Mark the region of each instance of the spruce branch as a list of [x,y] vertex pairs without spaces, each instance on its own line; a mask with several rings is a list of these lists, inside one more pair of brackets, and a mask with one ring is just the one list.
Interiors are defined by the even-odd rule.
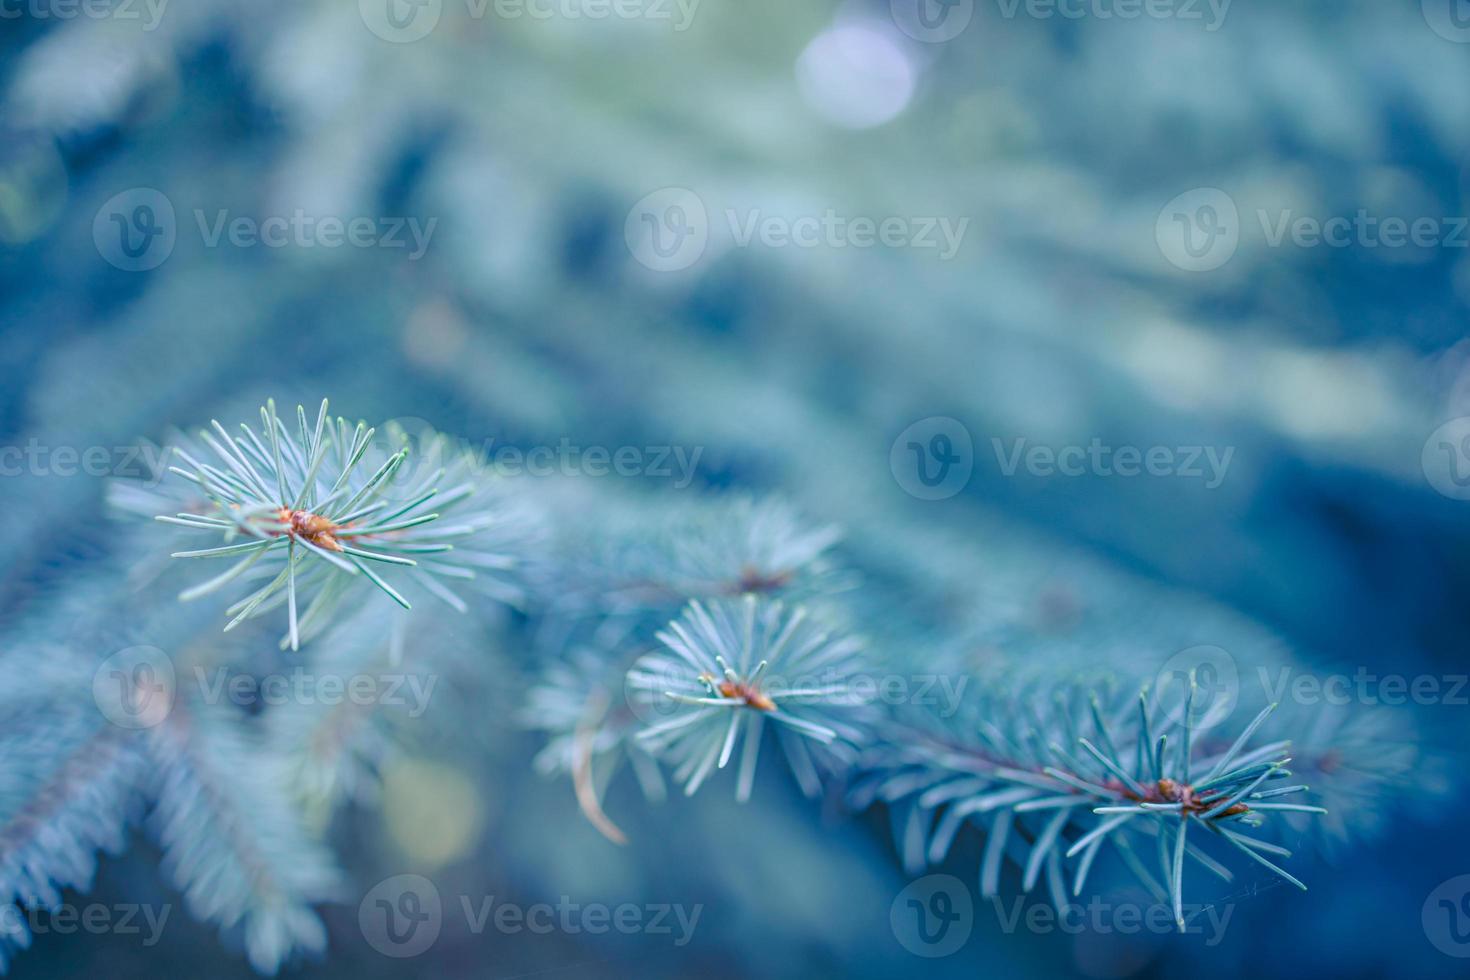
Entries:
[[662,555],[654,556],[654,567],[647,570],[647,578],[664,581],[672,592],[687,598],[716,598],[751,594],[783,599],[789,603],[807,602],[817,597],[834,595],[856,587],[855,577],[835,561],[831,554],[843,535],[836,525],[811,522],[781,499],[732,495],[682,507],[666,528]]
[[[1143,691],[1129,702],[1075,683],[1041,698],[998,686],[968,718],[969,733],[936,725],[894,730],[858,764],[866,774],[856,782],[850,801],[859,808],[880,800],[894,806],[912,823],[909,868],[942,861],[965,823],[983,822],[990,840],[981,876],[983,894],[998,893],[999,858],[1013,829],[1020,828],[1031,845],[1021,851],[1024,890],[1030,891],[1045,868],[1054,903],[1067,904],[1062,881],[1063,860],[1074,860],[1071,894],[1080,894],[1100,847],[1110,842],[1149,890],[1170,904],[1182,930],[1185,869],[1196,865],[1229,882],[1234,873],[1199,845],[1208,839],[1229,853],[1238,852],[1303,890],[1304,883],[1265,856],[1290,857],[1289,850],[1247,833],[1281,814],[1326,814],[1325,808],[1288,799],[1309,789],[1305,784],[1281,785],[1292,775],[1283,740],[1252,747],[1253,737],[1278,706],[1266,706],[1226,744],[1209,744],[1197,736],[1193,676],[1182,711],[1165,712]],[[1150,839],[1158,853],[1157,878],[1138,857],[1133,845]],[[931,834],[924,832],[934,814],[940,814]],[[1083,695],[1088,707],[1076,710]]]
[[337,897],[341,882],[326,849],[306,828],[291,800],[282,761],[226,717],[197,713],[180,704],[148,734],[148,749],[157,771],[150,827],[164,850],[164,868],[184,894],[191,914],[227,930],[240,928],[251,964],[261,973],[274,974],[287,959],[298,952],[319,953],[325,948],[326,930],[311,906]]
[[[137,787],[144,764],[136,734],[104,723],[84,724],[73,715],[59,725],[55,717],[39,728],[13,728],[0,739],[0,908],[55,909],[63,902],[63,889],[88,889],[96,870],[98,852],[117,853],[123,849],[127,828],[140,812],[142,799]],[[29,947],[31,937],[24,918],[6,915],[0,923],[0,972],[4,972],[12,951]]]
[[773,722],[788,759],[804,791],[814,796],[820,786],[810,743],[816,744],[815,763],[851,757],[851,748],[864,739],[862,700],[850,685],[858,669],[858,641],[832,632],[804,608],[746,595],[740,599],[690,603],[683,615],[657,636],[667,651],[646,654],[627,675],[630,692],[646,710],[668,715],[640,732],[638,738],[675,767],[674,777],[692,795],[716,767],[724,769],[744,736],[736,794],[742,802],[750,797],[765,721]]
[[590,500],[576,495],[558,509],[563,557],[545,570],[556,576],[554,615],[649,617],[660,627],[692,599],[713,600],[751,594],[811,605],[856,587],[855,576],[832,557],[842,533],[833,525],[813,522],[779,498],[759,499],[740,494],[695,498],[635,497],[613,491]]
[[227,608],[227,631],[285,605],[288,628],[281,645],[294,650],[324,629],[354,590],[368,582],[406,610],[412,605],[405,593],[414,587],[464,613],[468,607],[460,593],[469,581],[500,602],[517,603],[524,595],[509,575],[532,536],[534,523],[496,491],[490,466],[474,453],[437,434],[422,440],[423,457],[409,465],[408,435],[391,425],[384,432],[328,415],[324,398],[312,424],[298,405],[294,432],[277,414],[273,401],[262,408],[260,431],[242,423],[236,436],[217,421],[198,435],[198,445],[185,441],[173,449],[185,466],[170,466],[174,480],[151,494],[126,485],[112,494],[115,503],[137,512],[153,500],[174,509],[155,520],[219,542],[175,551],[174,559],[228,559],[229,567],[181,593],[181,600],[193,600],[244,582],[245,593]]
[[[645,499],[608,490],[594,496],[577,493],[578,487],[554,486],[556,523],[556,559],[537,566],[542,578],[535,632],[543,664],[519,719],[525,727],[544,732],[549,740],[535,762],[539,772],[570,776],[579,807],[606,837],[620,840],[622,832],[601,809],[602,794],[619,772],[630,768],[646,798],[660,802],[666,793],[656,756],[660,746],[638,736],[646,720],[663,720],[680,706],[660,689],[640,690],[629,668],[658,644],[657,634],[692,600],[718,605],[745,597],[820,605],[855,586],[855,578],[831,557],[840,533],[834,526],[810,522],[782,500],[741,495]],[[822,747],[814,758],[803,738],[779,724],[773,736],[780,740],[805,791],[816,793],[819,765],[833,769],[837,754]]]

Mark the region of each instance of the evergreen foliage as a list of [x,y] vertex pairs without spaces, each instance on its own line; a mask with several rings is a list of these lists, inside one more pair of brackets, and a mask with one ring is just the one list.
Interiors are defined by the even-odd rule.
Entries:
[[[1227,881],[1253,865],[1305,889],[1279,839],[1282,820],[1328,814],[1314,799],[1354,802],[1391,791],[1415,760],[1386,750],[1388,731],[1352,736],[1352,719],[1327,734],[1269,704],[1233,731],[1202,710],[1193,673],[1173,693],[1150,689],[1109,643],[1087,652],[1088,668],[1066,642],[1037,648],[1025,667],[967,665],[951,643],[891,645],[879,625],[886,601],[842,563],[837,529],[807,522],[781,501],[719,496],[675,507],[615,494],[594,510],[579,496],[531,498],[474,453],[435,433],[421,439],[416,460],[403,433],[330,418],[324,401],[313,421],[298,407],[294,432],[266,405],[260,431],[217,424],[174,451],[181,461],[157,487],[121,482],[112,494],[121,514],[163,510],[143,540],[156,554],[230,560],[226,572],[194,580],[178,598],[226,603],[227,628],[286,607],[285,657],[347,670],[429,656],[441,669],[476,655],[433,635],[446,616],[482,616],[524,651],[534,681],[519,720],[549,738],[536,767],[570,777],[578,805],[611,841],[626,842],[628,833],[602,810],[607,786],[626,760],[651,801],[663,798],[665,773],[691,795],[718,770],[734,767],[736,799],[749,800],[764,742],[775,741],[796,783],[810,797],[836,790],[853,810],[886,809],[903,863],[912,873],[942,862],[966,826],[986,837],[979,876],[983,895],[1000,893],[1005,860],[1016,862],[1023,891],[1043,881],[1058,906],[1083,893],[1097,859],[1108,850],[1184,922],[1184,895],[1195,869]],[[326,937],[314,908],[341,895],[342,881],[324,837],[331,812],[348,800],[371,806],[376,769],[413,727],[375,707],[367,720],[303,699],[246,720],[178,685],[165,712],[132,728],[111,723],[86,702],[93,680],[77,658],[63,658],[47,672],[42,691],[13,704],[0,828],[0,882],[9,901],[42,907],[59,903],[61,888],[87,888],[99,853],[124,847],[127,827],[142,826],[162,845],[164,870],[196,917],[240,933],[252,965],[269,974],[294,954],[320,952]],[[977,682],[943,712],[920,699],[878,698],[880,670],[931,668]],[[1017,639],[1002,612],[979,635]],[[244,650],[236,666],[274,662],[282,653]],[[423,612],[404,596],[414,586],[443,605]],[[214,544],[176,551],[180,535],[203,536]],[[1368,762],[1327,768],[1324,752]],[[2,937],[11,952],[28,944],[24,931]],[[524,610],[512,620],[492,612],[509,602]],[[1332,824],[1339,840],[1355,831],[1342,816]],[[1292,780],[1293,771],[1310,771],[1314,787]]]

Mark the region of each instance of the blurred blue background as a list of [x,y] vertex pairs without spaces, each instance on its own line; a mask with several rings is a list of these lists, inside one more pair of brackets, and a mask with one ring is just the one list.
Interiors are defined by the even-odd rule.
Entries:
[[[0,9],[0,444],[116,448],[212,417],[243,418],[267,396],[375,419],[412,416],[495,446],[700,446],[695,488],[779,491],[895,562],[924,562],[915,526],[969,549],[1000,576],[1023,554],[1029,575],[1065,553],[1117,574],[1203,595],[1250,616],[1334,670],[1445,676],[1466,672],[1470,537],[1458,466],[1470,467],[1470,428],[1440,427],[1470,413],[1470,165],[1470,9],[1462,2],[1294,2],[869,2],[508,0],[156,2],[90,7],[32,0]],[[351,906],[326,910],[333,950],[301,975],[565,976],[1011,974],[1112,976],[1464,975],[1426,939],[1419,908],[1436,884],[1470,869],[1457,800],[1404,810],[1385,835],[1310,871],[1311,893],[1241,902],[1226,942],[1208,949],[1189,937],[1116,945],[1095,936],[1006,934],[984,913],[960,954],[918,961],[893,941],[887,909],[904,884],[880,817],[823,814],[769,772],[745,809],[720,796],[650,808],[616,785],[607,806],[635,813],[639,848],[613,852],[584,824],[567,788],[529,771],[537,741],[490,717],[492,769],[427,768],[404,794],[472,801],[445,857],[412,854],[374,817],[343,827],[339,855],[371,876],[432,867],[442,891],[704,903],[700,933],[683,949],[655,937],[453,935],[405,966],[364,945]],[[116,546],[103,513],[101,475],[65,478],[55,468],[5,473],[0,608],[12,623],[45,615],[44,600]],[[247,966],[179,910],[163,944],[147,951],[119,936],[41,936],[14,975],[249,975]],[[1005,472],[1016,439],[1043,446],[1211,447],[1232,453],[1222,480]],[[951,417],[969,438],[970,481],[947,500],[920,500],[890,466],[890,447],[910,425]],[[145,852],[104,863],[96,894],[167,901]],[[1441,704],[1420,713],[1428,737],[1462,752],[1468,709]],[[974,847],[946,868],[973,885]],[[1336,241],[1311,233],[1337,216]]]

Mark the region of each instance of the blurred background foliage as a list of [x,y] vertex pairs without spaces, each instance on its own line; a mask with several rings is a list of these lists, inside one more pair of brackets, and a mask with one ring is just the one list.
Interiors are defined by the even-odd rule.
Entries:
[[[1182,272],[1161,255],[1154,224],[1166,202],[1193,187],[1224,188],[1243,214],[1470,214],[1470,48],[1432,31],[1418,3],[1237,1],[1216,31],[1183,19],[1015,18],[986,2],[954,39],[920,44],[897,29],[887,3],[700,2],[683,31],[660,19],[503,18],[448,0],[432,33],[410,44],[377,37],[350,2],[174,0],[158,18],[10,16],[0,25],[0,433],[5,445],[122,446],[204,418],[247,419],[262,400],[332,404],[353,418],[423,418],[481,444],[702,447],[694,489],[776,491],[844,529],[870,579],[928,563],[977,624],[992,605],[1061,591],[1078,604],[1191,592],[1243,612],[1327,668],[1406,674],[1463,672],[1470,566],[1465,504],[1432,491],[1420,455],[1435,426],[1466,412],[1470,252],[1453,248],[1275,248],[1247,233],[1232,261],[1209,273]],[[455,725],[385,777],[382,815],[344,819],[333,835],[358,881],[420,869],[448,893],[705,903],[698,939],[684,950],[644,937],[447,935],[409,971],[451,976],[888,974],[915,966],[886,928],[889,901],[905,883],[877,815],[842,818],[806,804],[788,781],[763,772],[753,804],[737,810],[723,791],[649,808],[616,783],[606,806],[636,812],[630,848],[612,849],[580,816],[566,783],[540,780],[528,764],[541,742],[514,725],[525,686],[506,682],[471,727]],[[1185,937],[1119,946],[1107,937],[1003,936],[986,915],[963,953],[921,966],[938,977],[985,971],[1159,976],[1443,974],[1455,964],[1425,944],[1418,908],[1435,883],[1470,866],[1456,805],[1414,808],[1341,863],[1310,868],[1308,897],[1272,890],[1241,906],[1227,942],[1205,951]],[[101,479],[5,476],[0,608],[20,655],[42,642],[107,649],[148,630],[189,635],[171,599],[142,614],[125,583],[140,546],[104,519]],[[726,210],[969,218],[964,244],[951,261],[919,249],[711,247],[691,268],[663,273],[636,263],[623,238],[630,207],[661,187],[690,188],[717,218]],[[1228,478],[1214,490],[1192,480],[1003,476],[990,439],[1085,445],[1095,437],[1113,445],[1234,447]],[[41,936],[15,975],[250,975],[244,962],[179,913],[162,947],[144,951],[122,937]],[[423,258],[383,248],[209,247],[193,215],[287,215],[436,219]],[[889,445],[909,424],[932,415],[959,418],[975,437],[975,473],[962,495],[938,503],[908,497],[889,471]],[[128,273],[98,254],[93,221],[116,194],[155,188],[178,210],[178,243],[158,269]],[[325,910],[332,952],[302,973],[386,977],[403,969],[365,946],[352,903]],[[96,895],[170,901],[144,852],[104,862]],[[1464,740],[1465,708],[1422,711],[1429,739]],[[863,43],[831,55],[833,33],[857,30]],[[1203,615],[1183,638],[1221,643]]]

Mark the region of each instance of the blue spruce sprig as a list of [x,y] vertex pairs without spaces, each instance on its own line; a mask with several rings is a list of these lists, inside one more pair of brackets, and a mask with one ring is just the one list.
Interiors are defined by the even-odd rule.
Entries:
[[[353,589],[365,580],[405,609],[412,608],[403,591],[405,580],[464,613],[467,604],[448,583],[479,579],[496,599],[515,603],[522,595],[503,576],[518,560],[508,545],[524,543],[529,530],[522,514],[516,521],[493,491],[486,462],[438,437],[427,440],[423,459],[411,466],[403,433],[389,429],[387,448],[374,440],[375,429],[328,416],[324,399],[312,426],[299,405],[294,434],[277,415],[273,401],[261,408],[261,433],[243,423],[235,436],[216,420],[198,438],[215,456],[210,463],[194,445],[174,447],[186,467],[170,467],[170,472],[193,485],[163,487],[153,498],[187,506],[156,520],[220,538],[220,545],[174,551],[174,559],[234,559],[228,569],[181,593],[184,601],[202,597],[242,580],[253,587],[227,608],[227,630],[285,604],[288,630],[281,644],[293,650],[326,627]],[[136,510],[151,498],[135,493],[119,498]]]
[[[819,787],[817,766],[851,757],[851,747],[862,740],[864,731],[849,718],[862,706],[850,683],[859,669],[857,640],[831,632],[804,608],[746,595],[740,599],[690,604],[682,616],[657,635],[667,649],[641,658],[628,674],[629,690],[647,709],[673,708],[668,717],[641,731],[637,737],[675,767],[675,778],[692,795],[715,768],[725,768],[744,735],[736,794],[741,801],[749,799],[766,719],[774,724],[786,755],[804,790],[813,796]],[[815,759],[808,743],[818,746]]]
[[[1146,688],[1133,699],[1114,697],[1109,684],[998,683],[956,721],[901,722],[864,756],[850,801],[859,808],[881,800],[895,811],[901,848],[910,871],[943,860],[964,824],[980,823],[988,836],[980,874],[982,895],[997,895],[1003,858],[1023,827],[1031,845],[1023,854],[1022,889],[1030,891],[1045,872],[1055,905],[1067,904],[1064,861],[1073,861],[1071,894],[1079,896],[1103,844],[1110,844],[1150,891],[1171,905],[1182,930],[1185,868],[1196,864],[1228,882],[1234,874],[1198,844],[1212,840],[1303,889],[1307,886],[1270,859],[1291,857],[1286,848],[1248,833],[1278,813],[1325,814],[1324,807],[1285,800],[1308,789],[1304,784],[1280,785],[1291,776],[1286,740],[1251,747],[1249,742],[1278,706],[1266,706],[1227,744],[1205,744],[1196,730],[1195,680],[1191,675],[1183,706],[1152,702]],[[1139,845],[1152,845],[1158,855],[1152,870]]]

